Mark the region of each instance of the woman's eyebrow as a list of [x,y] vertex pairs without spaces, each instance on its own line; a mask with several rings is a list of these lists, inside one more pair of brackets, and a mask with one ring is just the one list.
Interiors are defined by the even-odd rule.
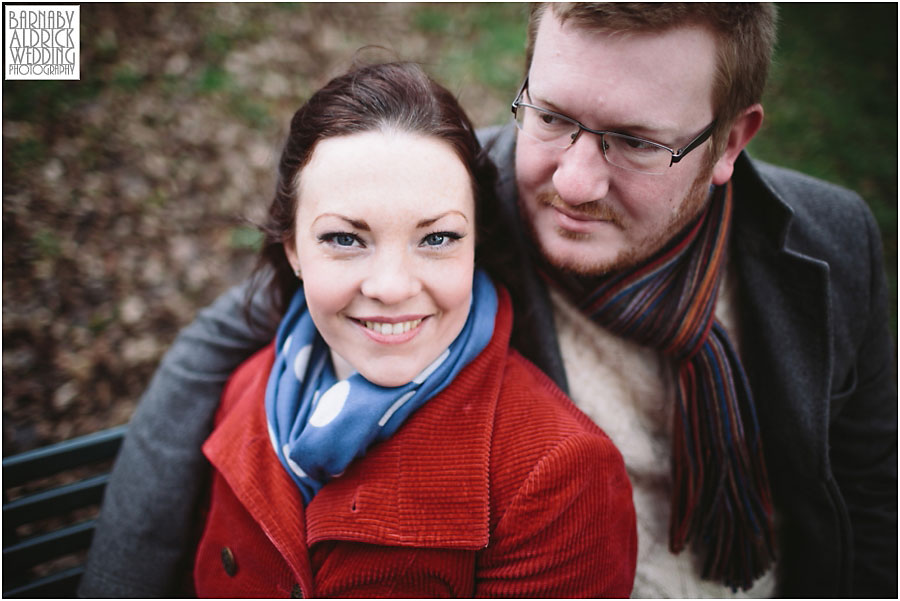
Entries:
[[313,222],[314,225],[319,220],[325,217],[334,217],[345,221],[353,227],[362,231],[371,231],[371,229],[365,221],[357,220],[339,214],[331,213],[324,213],[318,216]]
[[468,220],[462,212],[454,210],[450,210],[437,216],[433,218],[419,221],[416,228],[423,228],[428,227],[432,225],[436,222],[445,217],[451,214],[456,214],[462,217],[468,224]]

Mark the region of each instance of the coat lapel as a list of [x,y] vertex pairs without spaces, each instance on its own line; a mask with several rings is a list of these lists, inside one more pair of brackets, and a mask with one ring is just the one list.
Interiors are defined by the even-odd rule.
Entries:
[[226,412],[203,447],[204,452],[214,467],[226,480],[234,493],[288,563],[297,581],[304,590],[311,591],[313,581],[307,546],[299,543],[306,540],[306,519],[301,494],[278,460],[268,436],[263,400],[269,373],[274,362],[274,346],[270,345],[252,358],[229,384],[240,390],[235,401],[223,408]]
[[803,234],[796,230],[792,211],[762,179],[744,154],[736,171],[737,186],[734,250],[740,283],[740,309],[742,313],[742,360],[751,382],[769,465],[783,465],[778,473],[820,475],[827,467],[828,404],[832,363],[831,317],[828,264],[795,250]]

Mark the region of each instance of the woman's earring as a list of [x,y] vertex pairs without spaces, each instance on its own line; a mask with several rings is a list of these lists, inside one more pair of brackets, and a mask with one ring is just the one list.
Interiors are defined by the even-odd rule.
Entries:
[[293,270],[294,275],[299,279],[302,280],[299,268]]

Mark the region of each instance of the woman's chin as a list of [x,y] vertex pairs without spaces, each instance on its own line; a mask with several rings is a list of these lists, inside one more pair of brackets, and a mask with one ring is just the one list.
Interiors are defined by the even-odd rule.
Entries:
[[418,374],[414,373],[408,373],[404,370],[403,372],[394,372],[386,373],[382,371],[377,373],[366,373],[366,371],[360,371],[359,373],[370,382],[379,386],[389,388],[402,386],[410,382]]

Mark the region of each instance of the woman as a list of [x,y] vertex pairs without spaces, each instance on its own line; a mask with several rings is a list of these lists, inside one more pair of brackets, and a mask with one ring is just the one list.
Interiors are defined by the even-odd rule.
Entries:
[[620,455],[607,437],[570,403],[549,379],[509,347],[512,314],[508,292],[492,283],[485,270],[502,280],[502,237],[492,232],[493,172],[465,115],[451,94],[410,63],[363,67],[333,80],[296,112],[280,163],[277,191],[271,207],[263,258],[275,271],[270,287],[284,313],[275,341],[237,369],[225,391],[212,434],[202,449],[215,469],[204,528],[194,561],[194,585],[199,596],[244,597],[628,596],[635,568],[636,537],[631,492]]

